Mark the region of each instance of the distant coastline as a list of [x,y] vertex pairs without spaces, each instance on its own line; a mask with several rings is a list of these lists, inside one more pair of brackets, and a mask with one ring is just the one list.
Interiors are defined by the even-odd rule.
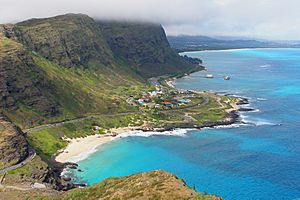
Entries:
[[220,49],[208,49],[198,50],[194,50],[180,51],[179,54],[180,55],[187,53],[202,52],[219,52],[234,51],[251,50],[264,50],[281,49],[300,49],[300,47],[252,47],[254,48],[248,47],[244,47],[246,48],[236,48]]

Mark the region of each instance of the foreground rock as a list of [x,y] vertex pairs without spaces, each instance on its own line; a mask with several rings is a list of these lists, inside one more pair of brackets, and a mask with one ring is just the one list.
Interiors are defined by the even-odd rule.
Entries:
[[152,199],[201,199],[205,200],[211,199],[215,200],[220,198],[213,195],[204,195],[199,193],[187,186],[185,182],[177,177],[171,174],[161,170],[157,170],[153,171],[140,173],[124,177],[114,178],[109,178],[95,185],[85,188],[79,188],[64,192],[52,192],[46,189],[33,190],[29,191],[9,191],[11,192],[4,191],[0,194],[6,199],[32,199],[52,197],[51,199],[58,199],[62,200],[67,199],[77,200],[86,199],[92,200],[101,199],[133,199],[137,200]]

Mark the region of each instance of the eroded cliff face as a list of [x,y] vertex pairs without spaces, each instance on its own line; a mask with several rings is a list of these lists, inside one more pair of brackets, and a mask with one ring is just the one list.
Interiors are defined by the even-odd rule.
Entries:
[[99,24],[107,41],[115,56],[125,60],[135,67],[142,76],[147,78],[160,75],[187,71],[195,66],[185,60],[172,50],[169,44],[164,30],[162,26],[158,24],[144,23],[137,23],[100,21]]
[[[68,14],[55,17],[43,19],[34,19],[16,24],[12,29],[19,41],[29,49],[38,53],[45,58],[58,64],[64,67],[80,67],[88,68],[89,65],[96,64],[98,68],[109,67],[113,65],[117,65],[119,69],[125,69],[124,63],[133,67],[131,69],[136,71],[145,78],[166,74],[170,74],[187,71],[196,66],[181,57],[171,49],[162,26],[158,24],[142,23],[114,22],[109,22],[97,21],[85,15],[77,14]],[[123,65],[117,62],[122,59]]]
[[2,116],[0,116],[0,169],[3,169],[10,166],[17,164],[21,162],[28,157],[29,151],[29,146],[25,138],[24,133],[19,129],[11,122],[6,118]]
[[47,59],[56,63],[64,67],[76,67],[80,66],[85,67],[92,62],[108,66],[113,63],[113,55],[104,38],[96,22],[91,18],[85,15],[77,14],[79,15],[71,14],[43,19],[34,19],[19,23],[14,26],[14,31],[20,42],[30,49],[39,53]]
[[3,36],[3,33],[0,37],[0,105],[5,112],[10,112],[21,108],[26,109],[31,109],[45,116],[52,116],[56,115],[58,111],[53,100],[51,98],[50,93],[55,88],[48,82],[43,73],[35,64],[29,53],[24,49],[23,45]]

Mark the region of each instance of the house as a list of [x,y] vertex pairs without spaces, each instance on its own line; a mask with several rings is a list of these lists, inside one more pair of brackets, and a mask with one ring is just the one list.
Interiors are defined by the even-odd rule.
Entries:
[[137,100],[138,103],[142,105],[145,104],[145,99],[143,98],[141,98]]
[[176,100],[180,103],[188,103],[192,101],[189,99],[178,99],[180,100]]
[[173,103],[169,102],[162,102],[163,105],[167,107],[173,107],[175,105]]

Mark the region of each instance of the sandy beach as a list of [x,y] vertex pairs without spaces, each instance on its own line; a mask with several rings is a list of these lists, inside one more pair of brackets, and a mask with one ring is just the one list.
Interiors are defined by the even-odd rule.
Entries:
[[92,153],[95,152],[98,147],[111,141],[120,138],[118,135],[140,128],[141,127],[126,127],[122,128],[115,128],[110,130],[111,134],[102,135],[96,134],[98,135],[93,135],[82,138],[68,139],[66,139],[69,143],[65,149],[59,152],[55,159],[58,162],[64,163],[67,162],[77,162],[87,157]]

